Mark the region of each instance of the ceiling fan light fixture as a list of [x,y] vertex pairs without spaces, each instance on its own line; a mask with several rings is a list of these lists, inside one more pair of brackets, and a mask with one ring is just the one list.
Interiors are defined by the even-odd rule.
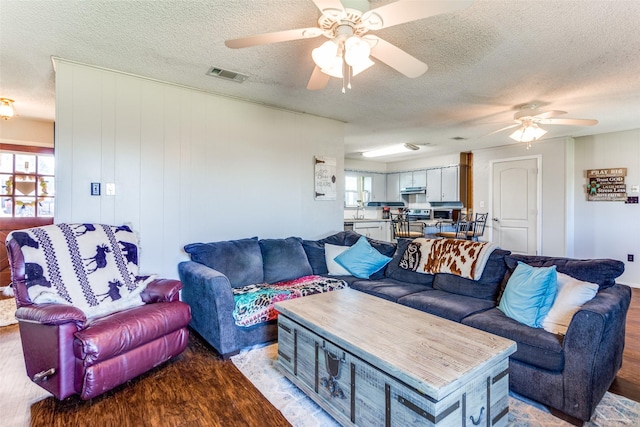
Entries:
[[371,62],[369,58],[371,52],[371,48],[369,44],[361,38],[357,36],[350,36],[345,42],[345,49],[344,58],[346,63],[353,67],[364,63]]
[[319,68],[324,69],[331,69],[334,65],[337,59],[341,59],[338,55],[338,45],[330,40],[322,44],[320,47],[313,49],[312,54],[312,58],[315,63]]
[[404,152],[415,151],[420,149],[420,147],[416,145],[408,143],[396,145],[364,152],[361,154],[365,157],[378,157],[382,156],[402,153]]
[[531,142],[536,140],[540,138],[545,135],[547,131],[541,128],[535,123],[526,124],[519,128],[509,136],[514,140],[520,142]]
[[7,120],[11,118],[15,115],[15,109],[13,105],[14,101],[14,100],[6,98],[0,98],[0,117],[5,120]]

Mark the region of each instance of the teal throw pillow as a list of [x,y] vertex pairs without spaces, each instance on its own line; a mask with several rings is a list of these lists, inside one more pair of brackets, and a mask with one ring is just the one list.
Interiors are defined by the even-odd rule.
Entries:
[[557,277],[556,266],[546,267],[532,267],[520,261],[508,281],[498,307],[504,314],[513,319],[534,328],[540,328],[554,301],[557,288]]
[[335,262],[342,266],[354,276],[358,278],[367,279],[374,273],[378,271],[391,261],[391,258],[381,254],[380,252],[371,246],[366,237],[362,236],[357,242],[346,251],[335,257]]

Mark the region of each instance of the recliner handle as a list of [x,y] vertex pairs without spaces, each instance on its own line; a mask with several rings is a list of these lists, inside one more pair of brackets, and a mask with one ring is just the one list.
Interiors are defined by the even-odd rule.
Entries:
[[32,381],[36,383],[40,382],[45,381],[56,373],[56,369],[54,368],[50,368],[50,369],[43,371],[42,371],[38,373],[33,376]]

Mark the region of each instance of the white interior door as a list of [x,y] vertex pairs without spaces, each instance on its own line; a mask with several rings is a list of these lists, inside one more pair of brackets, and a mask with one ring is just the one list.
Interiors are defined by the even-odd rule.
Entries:
[[509,250],[515,253],[537,255],[538,227],[538,158],[531,158],[493,163],[492,175],[493,179],[492,197],[493,229],[492,240],[499,245],[502,249]]

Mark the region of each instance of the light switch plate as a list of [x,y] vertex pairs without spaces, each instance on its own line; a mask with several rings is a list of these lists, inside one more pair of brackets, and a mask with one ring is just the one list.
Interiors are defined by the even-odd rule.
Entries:
[[115,195],[115,183],[106,183],[106,195],[111,196]]
[[100,183],[98,182],[93,182],[92,181],[90,189],[91,187],[90,194],[93,196],[99,196],[100,194]]

